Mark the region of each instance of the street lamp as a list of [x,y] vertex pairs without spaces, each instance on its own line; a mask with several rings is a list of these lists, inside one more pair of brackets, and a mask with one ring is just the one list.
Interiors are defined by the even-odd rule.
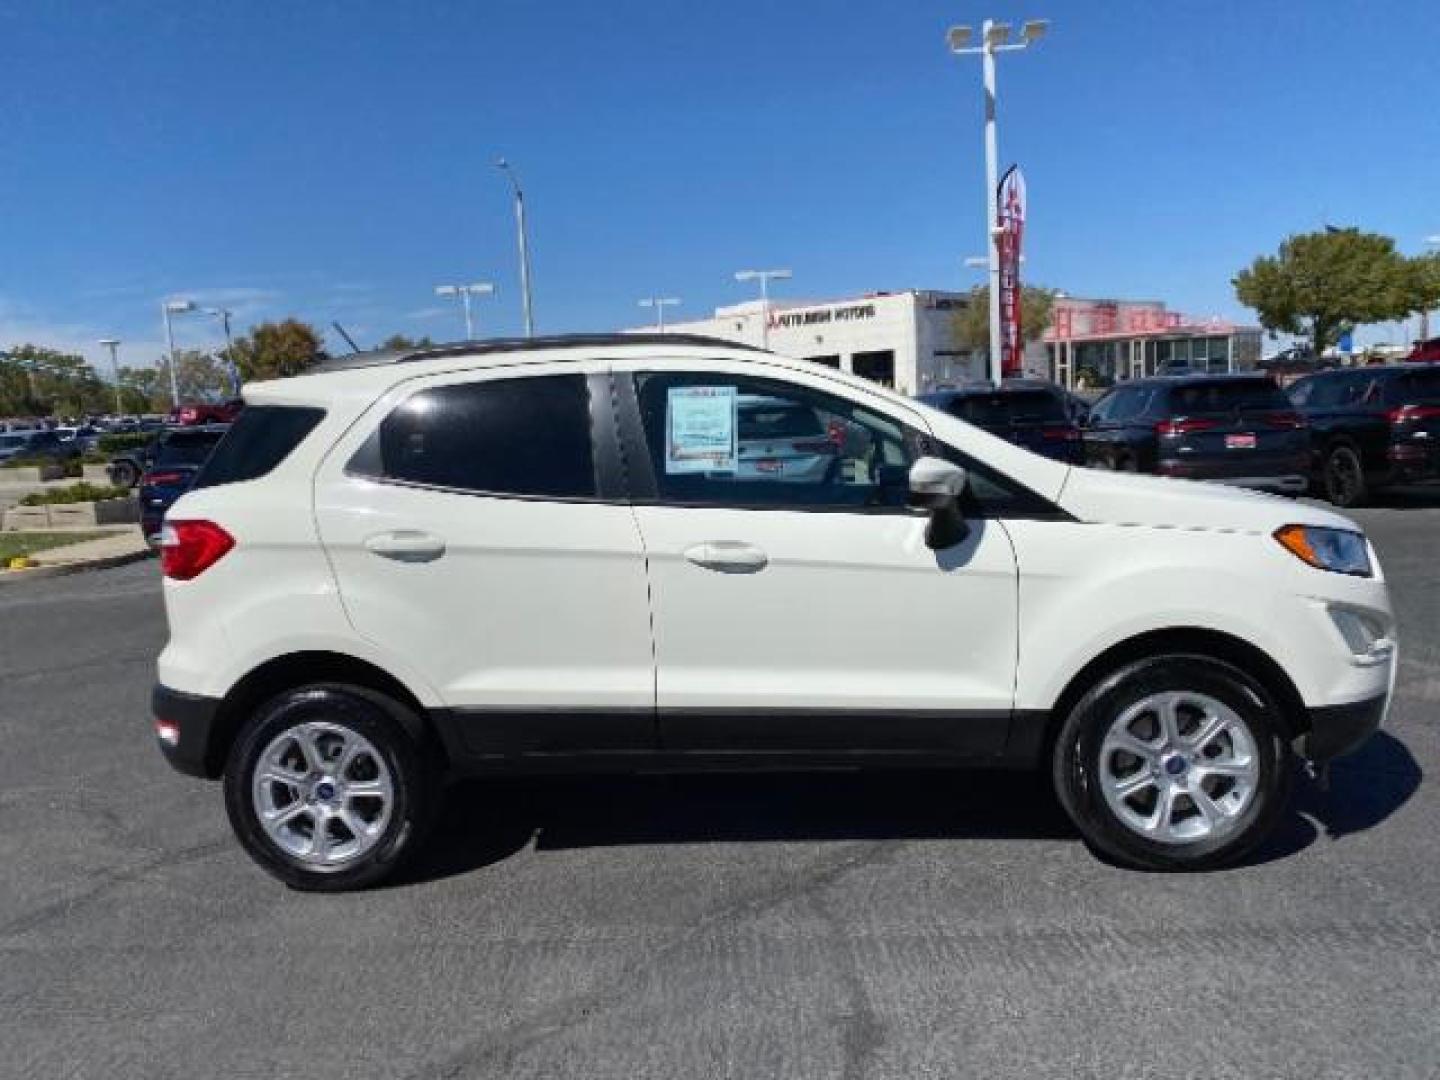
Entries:
[[516,216],[525,335],[532,338],[534,334],[531,288],[531,278],[524,198],[522,190],[517,177],[507,160],[502,157],[495,162],[495,167],[503,172],[512,186]]
[[770,280],[788,280],[792,278],[792,271],[787,268],[766,270],[743,270],[735,273],[734,278],[738,283],[759,280],[762,304],[762,348],[768,349],[768,288]]
[[488,283],[475,283],[469,284],[435,286],[435,295],[443,297],[459,297],[462,302],[467,341],[474,340],[471,299],[475,295],[488,295],[494,293],[494,286]]
[[681,298],[669,297],[649,297],[638,300],[638,306],[646,308],[654,308],[657,316],[657,329],[660,334],[665,332],[665,320],[664,309],[668,306],[679,306],[682,302]]
[[996,90],[995,57],[996,53],[1023,50],[1040,40],[1049,28],[1048,20],[1029,20],[1023,24],[1020,42],[1009,43],[1012,26],[987,19],[981,26],[981,44],[972,46],[973,30],[970,26],[956,26],[947,33],[948,48],[956,55],[981,55],[985,98],[984,134],[986,165],[987,234],[989,244],[989,277],[990,371],[992,381],[997,385],[1001,382],[1000,317],[1000,283],[998,201],[998,157],[996,123]]
[[214,316],[220,319],[222,323],[226,342],[226,358],[231,377],[233,396],[237,398],[240,396],[240,382],[238,368],[234,360],[231,327],[233,312],[224,308],[216,307],[199,309],[202,313]]
[[121,385],[117,354],[118,347],[122,342],[118,339],[108,338],[99,340],[98,344],[109,349],[115,388],[115,413],[118,418],[123,412],[122,404]]
[[197,308],[193,301],[180,299],[164,300],[161,305],[169,355],[169,379],[171,390],[173,407],[179,409],[180,403],[176,365],[176,354],[171,316],[193,311]]

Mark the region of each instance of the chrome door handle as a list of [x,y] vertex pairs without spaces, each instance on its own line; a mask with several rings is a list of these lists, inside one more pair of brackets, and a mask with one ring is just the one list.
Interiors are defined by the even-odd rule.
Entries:
[[692,563],[703,568],[726,573],[754,573],[764,569],[768,563],[768,557],[762,549],[748,543],[728,541],[713,541],[694,545],[684,551],[684,557]]
[[364,542],[366,549],[379,556],[402,562],[428,562],[439,558],[445,553],[446,547],[444,540],[438,536],[417,530],[397,530],[370,536]]

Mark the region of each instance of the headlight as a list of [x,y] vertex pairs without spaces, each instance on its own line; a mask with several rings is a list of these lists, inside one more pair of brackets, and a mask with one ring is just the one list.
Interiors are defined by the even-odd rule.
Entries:
[[1364,536],[1358,532],[1314,526],[1288,525],[1280,528],[1273,534],[1279,543],[1308,564],[1320,569],[1357,576],[1370,577],[1373,573]]

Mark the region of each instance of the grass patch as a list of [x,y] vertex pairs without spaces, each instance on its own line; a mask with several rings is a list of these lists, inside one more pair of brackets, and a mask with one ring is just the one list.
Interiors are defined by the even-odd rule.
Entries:
[[70,532],[18,532],[0,533],[0,562],[19,556],[27,556],[58,547],[113,535],[115,530],[82,530]]
[[101,501],[113,498],[128,498],[131,494],[129,489],[105,485],[97,485],[82,481],[81,483],[32,493],[19,500],[19,505],[24,506],[63,505],[81,502]]

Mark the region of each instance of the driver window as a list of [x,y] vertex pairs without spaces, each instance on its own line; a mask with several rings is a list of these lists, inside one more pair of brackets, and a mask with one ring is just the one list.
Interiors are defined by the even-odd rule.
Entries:
[[915,437],[902,425],[859,404],[797,384],[718,373],[643,373],[636,377],[637,394],[659,499],[682,504],[852,509],[903,508],[908,492],[908,467],[915,458]]

